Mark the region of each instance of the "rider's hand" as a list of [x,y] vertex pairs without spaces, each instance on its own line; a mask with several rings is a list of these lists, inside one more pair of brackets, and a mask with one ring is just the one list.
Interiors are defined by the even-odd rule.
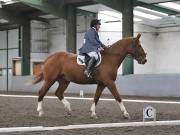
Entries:
[[101,46],[102,48],[106,48],[106,45],[102,44]]
[[104,50],[106,48],[108,48],[112,45],[103,45]]
[[105,46],[108,48],[112,46],[110,45]]
[[98,50],[100,51],[104,51],[104,48],[103,47],[99,47]]

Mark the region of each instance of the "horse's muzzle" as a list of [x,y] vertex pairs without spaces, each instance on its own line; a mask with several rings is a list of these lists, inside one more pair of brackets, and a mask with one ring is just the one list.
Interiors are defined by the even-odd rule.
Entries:
[[147,59],[143,59],[145,60],[142,60],[142,64],[145,64],[147,61]]
[[141,60],[137,60],[139,64],[145,64],[147,61],[147,59],[143,59]]

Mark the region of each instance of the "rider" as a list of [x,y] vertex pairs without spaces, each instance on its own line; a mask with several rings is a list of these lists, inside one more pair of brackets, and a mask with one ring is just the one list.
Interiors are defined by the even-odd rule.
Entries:
[[98,59],[98,52],[104,48],[107,47],[100,41],[99,37],[98,32],[100,28],[101,22],[100,24],[100,20],[96,19],[95,19],[91,21],[90,25],[90,29],[85,33],[83,46],[79,49],[80,54],[87,54],[90,58],[90,59],[86,68],[84,72],[85,76],[88,78],[92,78],[91,74],[93,69],[95,66],[96,62]]

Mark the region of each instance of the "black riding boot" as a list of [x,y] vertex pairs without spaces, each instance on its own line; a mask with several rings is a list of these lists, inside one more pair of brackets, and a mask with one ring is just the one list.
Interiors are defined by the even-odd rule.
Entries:
[[89,61],[87,66],[84,72],[84,75],[88,78],[92,78],[91,74],[94,68],[96,63],[96,60],[93,56]]

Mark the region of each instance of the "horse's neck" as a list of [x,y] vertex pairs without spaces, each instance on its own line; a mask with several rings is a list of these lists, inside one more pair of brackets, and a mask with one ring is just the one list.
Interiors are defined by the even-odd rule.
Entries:
[[128,47],[130,43],[130,39],[125,40],[127,41],[123,40],[121,40],[115,43],[109,48],[108,47],[107,54],[107,58],[108,56],[110,60],[111,58],[111,62],[114,66],[118,67],[120,66],[122,62],[125,58],[128,52]]

